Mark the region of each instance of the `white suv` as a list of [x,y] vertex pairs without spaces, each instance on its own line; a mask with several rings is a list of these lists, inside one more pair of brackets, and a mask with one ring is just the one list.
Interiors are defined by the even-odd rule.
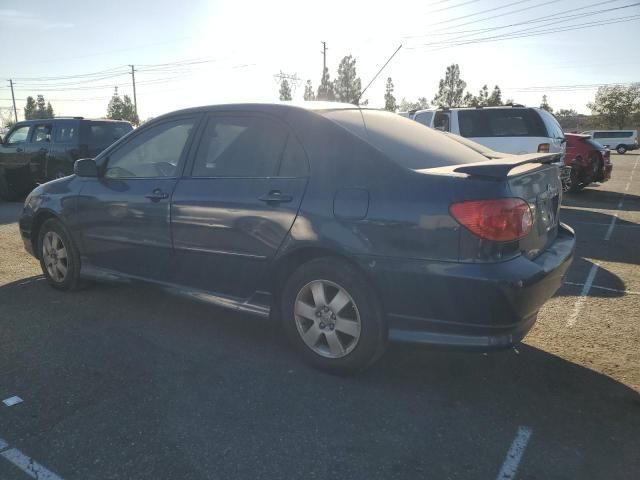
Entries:
[[616,150],[618,154],[623,154],[630,150],[640,149],[637,130],[591,130],[581,133],[590,135],[597,142],[609,149]]
[[411,114],[410,118],[427,126],[460,135],[486,146],[495,151],[513,154],[520,154],[540,152],[560,153],[564,155],[566,148],[565,138],[561,127],[553,115],[542,109],[516,105],[511,106],[468,108],[434,109],[420,110]]

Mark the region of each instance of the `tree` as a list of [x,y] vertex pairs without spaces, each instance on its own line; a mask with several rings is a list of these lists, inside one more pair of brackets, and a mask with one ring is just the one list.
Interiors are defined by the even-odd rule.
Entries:
[[540,103],[540,108],[545,110],[550,113],[553,113],[553,108],[549,105],[548,100],[546,95],[543,95],[542,98],[541,105]]
[[603,86],[598,88],[594,101],[587,105],[594,114],[600,115],[609,127],[620,128],[625,128],[627,124],[634,116],[634,114],[640,113],[640,83],[636,83],[628,86]]
[[116,88],[114,94],[109,102],[107,109],[107,118],[115,120],[125,120],[135,125],[139,125],[139,119],[135,111],[135,108],[129,96],[125,95],[121,98],[118,93]]
[[331,83],[329,72],[325,66],[323,73],[319,87],[318,86],[317,100],[334,101],[335,99],[335,94],[332,81]]
[[425,97],[420,97],[416,102],[412,102],[408,101],[404,98],[400,101],[399,110],[402,111],[410,111],[427,109],[429,107],[429,103]]
[[361,81],[356,72],[356,59],[349,55],[343,58],[340,63],[338,69],[338,75],[336,80],[334,80],[334,90],[336,99],[341,102],[357,104],[359,97],[361,94]]
[[470,92],[466,92],[462,100],[462,104],[463,106],[472,107],[477,107],[478,105],[478,99]]
[[559,109],[555,114],[556,117],[559,121],[572,118],[578,116],[578,112],[576,110],[572,109]]
[[54,112],[50,102],[47,102],[46,112],[47,116],[46,118],[53,118],[54,116]]
[[438,90],[438,92],[434,98],[433,103],[440,107],[445,108],[456,107],[462,105],[463,93],[466,87],[466,82],[460,79],[460,70],[458,64],[452,64],[446,68],[445,78],[440,80]]
[[288,79],[282,79],[279,92],[279,99],[282,101],[291,101],[292,99],[291,89],[287,80]]
[[303,97],[305,101],[312,101],[316,99],[313,88],[311,80],[307,80],[305,87],[304,93],[304,97]]
[[26,104],[24,110],[24,114],[25,120],[29,120],[37,118],[36,115],[36,103],[33,97],[32,96],[28,96],[26,100]]
[[389,111],[394,112],[398,109],[398,105],[397,105],[395,96],[393,95],[394,87],[391,77],[388,77],[386,85],[384,98],[385,102],[385,110]]
[[487,105],[490,106],[498,106],[503,105],[502,100],[502,96],[500,87],[497,85],[495,85],[493,90],[491,94],[489,96],[487,100]]

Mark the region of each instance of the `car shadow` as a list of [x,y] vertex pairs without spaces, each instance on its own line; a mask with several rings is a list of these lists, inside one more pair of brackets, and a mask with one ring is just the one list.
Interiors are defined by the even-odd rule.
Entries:
[[[623,195],[618,192],[598,189],[599,185],[591,185],[578,193],[564,193],[562,200],[563,206],[592,209],[590,208],[616,209],[619,202]],[[627,211],[640,211],[640,196],[627,193],[624,197],[624,202],[622,210]]]
[[22,211],[23,203],[21,202],[7,202],[0,199],[0,225],[4,225],[17,222]]
[[[37,276],[0,287],[0,366],[0,384],[34,399],[23,406],[24,415],[5,417],[2,434],[27,437],[25,451],[41,451],[38,432],[55,427],[55,444],[66,448],[47,449],[49,465],[60,465],[56,472],[70,477],[92,446],[91,467],[97,478],[193,478],[193,468],[231,479],[233,465],[242,465],[245,478],[276,478],[278,471],[299,479],[312,470],[316,478],[342,477],[354,478],[494,478],[519,426],[531,428],[535,440],[527,450],[521,478],[621,478],[638,467],[637,434],[640,429],[640,399],[636,391],[613,379],[535,347],[523,345],[518,349],[485,355],[393,345],[377,364],[357,376],[337,377],[308,368],[290,348],[274,323],[172,296],[148,286],[101,286],[69,294],[55,291]],[[95,449],[95,445],[123,444],[127,449]],[[145,472],[135,470],[141,457],[153,459],[140,466]],[[166,464],[166,449],[179,453]],[[295,451],[318,452],[322,455],[291,455]],[[122,466],[118,476],[109,470],[110,465]],[[71,444],[74,454],[63,456]]]

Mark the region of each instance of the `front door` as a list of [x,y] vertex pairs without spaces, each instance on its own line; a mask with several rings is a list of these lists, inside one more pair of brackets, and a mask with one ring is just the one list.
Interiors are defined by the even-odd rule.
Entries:
[[84,262],[88,265],[154,280],[166,280],[171,272],[172,248],[170,229],[170,200],[177,178],[180,174],[189,144],[197,123],[197,117],[187,116],[153,124],[140,130],[126,142],[97,159],[100,174],[98,178],[87,180],[78,198],[78,229],[81,234]]
[[178,181],[172,200],[172,230],[176,260],[176,281],[185,285],[238,298],[247,298],[253,294],[263,277],[269,261],[273,258],[292,225],[298,211],[307,182],[308,166],[305,152],[289,128],[275,118],[255,114],[211,114],[203,131],[193,163],[186,176]]
[[46,165],[51,146],[52,138],[52,123],[44,121],[43,122],[34,124],[30,136],[29,142],[25,145],[24,150],[28,161],[32,179],[36,182],[42,183],[47,181],[46,174]]

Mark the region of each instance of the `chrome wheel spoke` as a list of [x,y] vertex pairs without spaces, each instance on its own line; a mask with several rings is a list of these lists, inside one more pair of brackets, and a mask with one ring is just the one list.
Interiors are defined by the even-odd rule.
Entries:
[[[298,332],[303,341],[314,353],[327,358],[341,358],[351,353],[358,343],[361,333],[361,319],[357,306],[347,290],[335,283],[327,280],[314,280],[303,286],[298,293],[293,307],[294,318]],[[327,303],[327,296],[332,300]],[[343,310],[345,314],[340,315]]]
[[61,279],[65,277],[67,272],[67,266],[63,264],[64,263],[59,261],[56,266],[57,271],[60,273],[60,277]]
[[319,339],[322,334],[322,332],[319,327],[314,323],[306,332],[302,337],[305,343],[309,346],[313,348],[317,345]]
[[311,284],[311,291],[316,308],[317,307],[324,306],[327,304],[326,300],[324,283],[319,281]]
[[337,315],[346,305],[350,303],[350,299],[344,290],[340,289],[336,294],[329,304],[328,307]]
[[316,317],[316,310],[315,308],[300,300],[297,300],[295,306],[295,314],[306,319],[310,320],[315,321]]
[[355,338],[359,337],[360,333],[360,324],[356,321],[338,317],[335,323],[335,330]]
[[67,253],[65,248],[63,247],[57,251],[57,255],[58,259],[67,259]]
[[330,351],[333,356],[338,357],[345,355],[345,350],[340,340],[335,331],[325,332],[325,337]]

